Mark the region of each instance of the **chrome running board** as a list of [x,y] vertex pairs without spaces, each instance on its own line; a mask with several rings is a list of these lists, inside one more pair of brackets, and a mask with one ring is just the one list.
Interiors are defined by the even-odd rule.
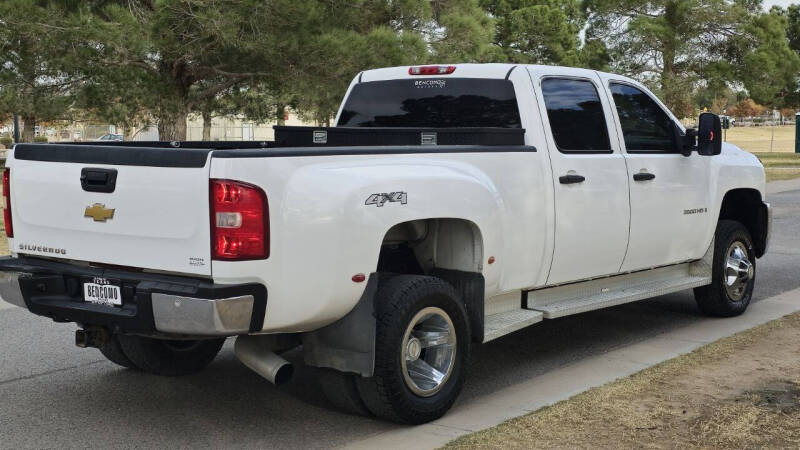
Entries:
[[494,314],[485,318],[484,327],[484,337],[483,342],[487,342],[513,332],[542,321],[544,316],[542,312],[526,309],[517,308],[517,309]]
[[544,320],[615,306],[710,284],[713,242],[708,251],[702,259],[689,263],[684,263],[562,285],[533,290],[511,292],[487,299],[485,305],[484,337],[483,342],[487,342]]

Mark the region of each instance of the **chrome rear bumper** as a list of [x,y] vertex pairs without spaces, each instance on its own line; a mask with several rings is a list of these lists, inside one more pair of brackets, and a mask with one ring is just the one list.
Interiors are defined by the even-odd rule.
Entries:
[[217,299],[206,299],[159,293],[151,294],[154,321],[156,330],[165,333],[230,336],[231,335],[245,334],[249,331],[253,313],[254,299],[253,295],[246,295]]
[[[0,298],[14,305],[26,308],[35,314],[50,317],[57,321],[104,327],[110,331],[146,335],[208,336],[232,336],[262,331],[268,293],[263,285],[255,283],[235,285],[222,285],[203,280],[130,271],[79,266],[33,258],[7,258],[0,258]],[[122,306],[115,306],[85,302],[83,296],[83,283],[96,277],[105,278],[120,286]]]
[[24,299],[21,292],[18,279],[21,273],[17,272],[0,272],[0,299],[1,299],[13,305],[21,307],[26,307]]

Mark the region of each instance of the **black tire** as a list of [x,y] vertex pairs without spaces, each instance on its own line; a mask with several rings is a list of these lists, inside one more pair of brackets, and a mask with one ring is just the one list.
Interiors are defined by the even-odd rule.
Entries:
[[435,269],[429,274],[442,279],[451,285],[459,295],[465,306],[470,325],[473,343],[482,343],[484,332],[484,305],[485,283],[483,275],[479,273],[444,269]]
[[224,343],[225,338],[202,340],[167,340],[125,335],[117,335],[120,347],[125,356],[138,368],[149,373],[166,376],[176,376],[185,375],[197,372],[208,366],[216,356]]
[[[720,220],[715,233],[714,251],[712,267],[712,282],[708,285],[694,289],[694,296],[700,310],[707,315],[717,317],[730,317],[742,314],[747,308],[751,300],[755,279],[756,260],[751,236],[745,226],[736,221],[726,220]],[[729,251],[737,242],[742,244],[746,252],[748,260],[752,266],[752,277],[747,281],[739,298],[733,298],[726,287],[726,266]]]
[[[357,387],[367,409],[376,416],[399,423],[416,424],[429,422],[443,416],[454,403],[462,388],[466,377],[466,368],[470,350],[470,327],[464,307],[452,286],[439,278],[414,275],[398,275],[381,284],[375,297],[376,327],[375,366],[373,378],[357,377]],[[452,323],[456,342],[452,368],[449,376],[433,395],[421,396],[412,392],[405,380],[401,360],[403,356],[402,345],[406,330],[417,313],[428,307],[437,308],[447,314]]]
[[361,398],[356,384],[358,375],[351,373],[345,373],[337,370],[324,368],[321,371],[319,378],[323,392],[328,400],[338,409],[347,413],[364,416],[372,416],[371,412],[369,411]]
[[111,334],[103,346],[99,348],[100,352],[110,361],[120,366],[133,369],[137,368],[123,352],[120,345],[116,334]]

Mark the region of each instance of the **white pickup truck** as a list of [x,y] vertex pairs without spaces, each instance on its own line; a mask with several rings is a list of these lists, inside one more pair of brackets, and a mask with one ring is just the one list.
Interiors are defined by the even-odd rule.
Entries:
[[0,260],[0,297],[58,322],[77,322],[77,345],[98,348],[111,362],[163,376],[199,371],[213,360],[227,337],[236,336],[235,353],[245,365],[277,384],[289,379],[293,367],[278,353],[300,347],[306,365],[323,368],[324,388],[341,408],[405,423],[423,423],[444,415],[462,389],[471,345],[492,340],[541,321],[693,288],[701,312],[716,316],[741,315],[752,298],[756,261],[768,247],[771,217],[765,198],[765,171],[755,156],[720,141],[719,117],[701,114],[698,130],[687,130],[645,86],[622,76],[575,68],[495,64],[372,69],[359,74],[350,85],[333,128],[276,127],[276,142],[222,142],[19,144],[11,151],[4,174],[5,222],[12,256]]

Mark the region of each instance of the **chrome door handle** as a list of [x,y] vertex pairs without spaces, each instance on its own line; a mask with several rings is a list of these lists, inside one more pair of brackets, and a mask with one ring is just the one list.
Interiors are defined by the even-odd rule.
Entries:
[[585,181],[585,177],[580,175],[574,174],[568,174],[559,177],[559,182],[562,184],[571,184],[580,183],[584,181]]

